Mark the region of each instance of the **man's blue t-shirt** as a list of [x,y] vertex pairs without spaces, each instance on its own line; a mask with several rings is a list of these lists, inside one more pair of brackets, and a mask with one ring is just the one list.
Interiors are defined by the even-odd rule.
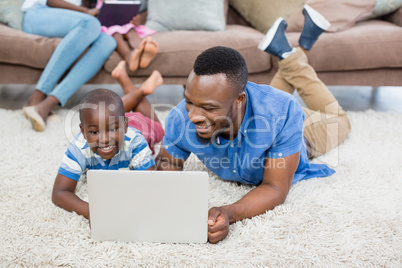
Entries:
[[266,85],[257,85],[248,81],[246,89],[247,101],[245,114],[237,136],[231,141],[219,136],[215,141],[204,141],[197,138],[195,126],[188,118],[188,113],[185,109],[185,100],[179,103],[169,114],[165,122],[165,135],[162,143],[169,154],[178,159],[187,159],[192,152],[203,162],[205,166],[223,179],[249,184],[257,185],[261,183],[263,179],[265,158],[281,158],[291,155],[300,151],[300,161],[292,183],[305,179],[332,175],[335,171],[323,164],[309,164],[306,147],[303,137],[304,119],[304,113],[300,105],[292,95]]

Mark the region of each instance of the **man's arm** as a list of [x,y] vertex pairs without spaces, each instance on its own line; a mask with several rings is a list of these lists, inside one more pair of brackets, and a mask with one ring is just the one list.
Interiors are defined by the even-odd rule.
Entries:
[[53,189],[52,196],[52,202],[58,206],[70,212],[74,211],[78,214],[83,216],[89,220],[89,204],[78,197],[75,193],[77,182],[65,176],[58,173],[56,177]]
[[183,170],[183,168],[185,160],[178,159],[172,156],[167,152],[162,143],[161,148],[158,154],[155,159],[156,165],[156,169],[159,170],[164,170],[179,171]]
[[276,159],[270,158],[266,158],[264,163],[265,167],[262,183],[257,187],[248,193],[238,201],[233,204],[225,206],[211,208],[209,212],[208,225],[208,237],[210,243],[216,243],[222,240],[227,236],[229,229],[229,224],[247,218],[262,214],[271,209],[284,202],[291,186],[294,174],[299,164],[300,152],[283,158]]

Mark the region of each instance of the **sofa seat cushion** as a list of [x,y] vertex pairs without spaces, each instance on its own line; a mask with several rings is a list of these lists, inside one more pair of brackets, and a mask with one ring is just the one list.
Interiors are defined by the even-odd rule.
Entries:
[[[205,31],[175,31],[158,33],[152,37],[159,44],[159,51],[157,55],[151,63],[146,69],[140,69],[134,72],[129,72],[130,75],[137,76],[147,76],[151,74],[153,70],[157,70],[161,72],[162,76],[170,77],[187,76],[192,69],[195,59],[201,52],[210,47],[217,46],[226,46],[231,47],[239,51],[245,59],[250,73],[257,73],[266,71],[271,68],[271,59],[270,55],[257,49],[257,45],[263,37],[263,34],[256,30],[248,27],[237,25],[227,25],[226,30],[217,32]],[[106,63],[104,67],[106,71],[111,72],[121,59],[121,58],[115,51]]]
[[[309,57],[309,62],[318,72],[335,71],[360,70],[364,70],[382,68],[402,68],[402,28],[385,21],[375,20],[360,22],[354,27],[347,30],[335,33],[325,33],[321,35],[311,50]],[[293,46],[297,44],[300,33],[286,33]]]
[[49,38],[25,33],[21,31],[13,29],[7,26],[0,24],[0,62],[27,66],[40,69],[44,69],[53,52],[57,46],[61,39],[59,38]]

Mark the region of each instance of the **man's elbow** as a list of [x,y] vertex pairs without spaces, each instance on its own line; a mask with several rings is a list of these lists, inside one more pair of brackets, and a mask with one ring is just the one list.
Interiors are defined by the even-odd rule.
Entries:
[[289,190],[287,189],[283,189],[283,188],[273,184],[269,183],[264,183],[264,186],[267,187],[271,188],[271,200],[273,200],[275,204],[274,203],[274,207],[275,207],[284,203],[287,197]]

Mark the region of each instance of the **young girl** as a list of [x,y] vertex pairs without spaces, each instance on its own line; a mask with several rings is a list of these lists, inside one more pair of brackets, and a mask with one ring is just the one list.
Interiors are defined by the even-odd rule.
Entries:
[[163,84],[163,79],[159,71],[155,70],[138,88],[132,82],[126,71],[126,61],[121,61],[112,72],[112,76],[116,79],[123,89],[124,95],[122,98],[123,104],[128,120],[128,125],[141,130],[141,131],[146,139],[149,146],[153,153],[155,144],[161,141],[164,135],[164,131],[149,101],[145,97],[152,94],[157,87]]
[[[158,51],[158,44],[149,36],[156,33],[154,30],[140,24],[140,18],[137,14],[130,23],[124,25],[102,26],[101,31],[111,36],[113,36],[117,43],[117,51],[120,55],[127,63],[131,71],[135,71],[139,68],[146,68],[154,58]],[[103,0],[86,0],[89,1],[97,1],[96,8],[98,9],[102,8]]]

